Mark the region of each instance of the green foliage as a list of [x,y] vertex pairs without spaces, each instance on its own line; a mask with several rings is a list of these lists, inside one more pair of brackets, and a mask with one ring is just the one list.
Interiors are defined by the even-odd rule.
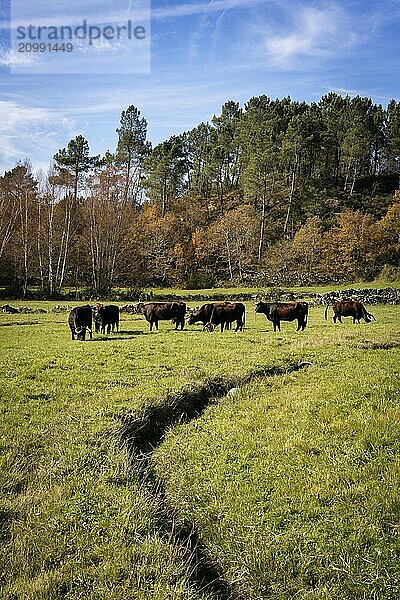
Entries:
[[148,174],[144,182],[144,186],[149,198],[160,205],[162,216],[164,216],[170,207],[171,200],[179,197],[182,193],[184,186],[183,182],[186,168],[186,164],[183,146],[183,141],[181,137],[173,136],[168,140],[163,142],[155,147],[145,163],[145,167]]
[[[392,240],[385,252],[386,237],[382,221],[397,201],[400,167],[399,103],[392,99],[385,108],[364,97],[344,97],[332,92],[314,103],[298,102],[289,97],[273,100],[264,95],[252,98],[242,107],[232,100],[224,103],[219,114],[189,130],[159,143],[153,150],[147,139],[147,121],[133,104],[122,112],[115,155],[107,151],[103,159],[89,155],[88,141],[79,135],[57,153],[51,174],[38,184],[29,172],[30,193],[22,203],[21,164],[0,179],[0,260],[4,281],[11,286],[17,281],[25,294],[28,283],[39,282],[50,298],[61,291],[62,285],[92,285],[100,296],[115,286],[180,285],[189,277],[204,274],[215,281],[254,282],[262,277],[274,283],[297,284],[344,281],[356,278],[368,280],[377,276],[385,263],[396,268],[399,254]],[[296,238],[311,219],[320,219],[324,237],[320,260],[303,268]],[[345,245],[342,233],[344,221],[366,220],[368,233],[359,244]],[[332,245],[333,262],[328,260],[329,241]],[[311,244],[318,246],[321,240],[308,237]],[[349,238],[360,233],[355,224]],[[279,260],[283,248],[288,255]]]
[[89,156],[89,145],[87,140],[83,136],[79,135],[68,143],[67,148],[61,149],[54,155],[54,159],[61,177],[64,175],[70,176],[75,183],[76,186],[82,175],[100,164],[99,156]]
[[117,160],[122,163],[126,163],[135,161],[140,161],[144,159],[150,150],[149,142],[146,142],[147,130],[147,122],[145,118],[140,116],[140,112],[135,106],[131,105],[121,113],[120,126],[116,131],[118,135],[117,156]]
[[210,288],[214,287],[215,281],[208,275],[200,273],[189,275],[186,282],[186,286],[188,290],[200,290],[206,288]]

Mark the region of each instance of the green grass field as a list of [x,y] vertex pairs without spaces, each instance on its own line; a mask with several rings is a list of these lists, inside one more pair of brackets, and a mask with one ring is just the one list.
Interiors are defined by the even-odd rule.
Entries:
[[[94,341],[72,342],[65,313],[0,315],[1,472],[0,477],[1,597],[7,599],[202,599],[227,598],[248,600],[279,599],[313,600],[394,599],[400,598],[399,479],[400,434],[400,315],[398,306],[373,306],[376,323],[355,325],[347,318],[342,326],[323,319],[323,307],[311,308],[307,330],[297,334],[294,323],[283,323],[280,334],[248,303],[245,333],[202,332],[199,325],[175,332],[170,322],[160,322],[160,333],[150,333],[142,316],[122,315],[121,332],[110,336],[94,335]],[[120,435],[124,423],[135,423],[159,412],[168,416],[170,402],[176,418],[165,422],[165,435],[141,465]],[[190,398],[199,389],[212,396],[214,380],[223,382],[218,398],[204,397],[204,407],[188,422],[179,418],[179,403],[173,406],[173,398]],[[206,585],[206,570],[219,573],[221,586]],[[56,303],[11,302],[15,305],[50,308]],[[301,361],[312,363],[302,370],[293,370]],[[235,394],[224,395],[231,385],[239,388]],[[191,544],[182,532],[191,532]]]

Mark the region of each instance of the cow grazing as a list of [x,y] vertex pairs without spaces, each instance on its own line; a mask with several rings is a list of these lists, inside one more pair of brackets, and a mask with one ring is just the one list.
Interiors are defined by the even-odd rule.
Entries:
[[255,312],[265,314],[266,318],[273,323],[275,332],[277,328],[280,332],[280,321],[292,321],[297,319],[298,324],[297,331],[302,330],[303,332],[307,324],[308,316],[308,303],[304,302],[284,303],[269,303],[261,301],[256,304]]
[[214,306],[210,319],[211,325],[215,327],[221,324],[221,334],[226,327],[226,329],[230,328],[230,324],[236,321],[237,325],[235,331],[243,331],[245,320],[245,307],[243,303],[226,303]]
[[[216,327],[211,322],[211,316],[215,307],[222,306],[233,305],[229,302],[210,302],[199,307],[197,307],[192,310],[188,309],[190,313],[188,321],[188,325],[193,325],[196,323],[203,323],[203,329],[208,329],[206,330],[211,331]],[[226,329],[230,329],[231,323],[229,322],[224,323]],[[219,324],[222,326],[222,323]]]
[[142,306],[141,311],[145,318],[150,323],[150,331],[152,331],[153,325],[154,323],[158,331],[158,320],[172,320],[177,331],[179,325],[183,331],[185,323],[186,304],[182,302],[152,302]]
[[364,319],[367,324],[376,318],[372,314],[367,312],[367,311],[361,302],[353,300],[336,300],[331,305],[327,305],[325,311],[325,320],[327,320],[327,314],[329,306],[331,306],[333,310],[333,321],[335,324],[338,319],[341,324],[342,322],[342,317],[353,317],[353,324],[360,323],[360,319]]
[[204,304],[200,307],[196,307],[195,309],[191,310],[188,321],[188,325],[192,325],[198,322],[202,322],[203,326],[210,322],[211,316],[215,306],[219,306],[228,303],[221,302],[217,303],[210,303]]
[[199,308],[194,309],[191,313],[188,320],[188,324],[191,325],[199,322],[203,323],[203,329],[212,330],[217,326],[221,324],[221,333],[224,329],[229,329],[232,322],[237,321],[237,325],[236,332],[238,329],[242,330],[244,325],[245,308],[243,304],[241,303],[217,302],[219,303],[208,303],[203,305]]
[[68,321],[69,325],[72,335],[72,340],[74,340],[76,334],[77,340],[84,341],[86,336],[86,330],[88,330],[90,334],[90,338],[92,339],[92,308],[88,305],[82,306],[73,308],[70,313]]
[[97,304],[96,308],[93,311],[94,322],[96,334],[100,331],[103,335],[105,333],[107,327],[107,334],[110,334],[115,328],[118,333],[119,329],[119,325],[120,313],[118,305],[108,305],[104,306],[101,304]]

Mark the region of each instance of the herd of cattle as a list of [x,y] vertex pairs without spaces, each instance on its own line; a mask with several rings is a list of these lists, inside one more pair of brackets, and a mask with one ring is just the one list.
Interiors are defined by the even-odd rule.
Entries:
[[[184,302],[152,302],[138,305],[137,312],[143,315],[149,324],[151,332],[154,324],[157,331],[159,320],[171,320],[176,329],[184,330],[185,322],[189,325],[202,322],[204,330],[213,331],[217,326],[221,327],[221,332],[232,327],[236,323],[235,331],[243,331],[245,323],[245,305],[240,302],[223,302],[207,303],[193,309],[187,307]],[[88,305],[76,307],[71,310],[68,321],[72,335],[72,339],[85,340],[87,330],[92,340],[92,321],[94,324],[96,333],[109,334],[113,331],[119,332],[120,311],[118,306],[97,304],[94,308]],[[266,302],[260,301],[256,304],[255,312],[263,314],[273,323],[274,331],[279,330],[281,321],[297,321],[297,331],[304,331],[306,327],[308,318],[308,302]],[[338,300],[326,306],[325,315],[326,320],[329,306],[333,309],[333,321],[342,323],[342,317],[353,317],[353,323],[359,323],[362,318],[368,323],[375,317],[367,311],[361,302],[354,300]]]

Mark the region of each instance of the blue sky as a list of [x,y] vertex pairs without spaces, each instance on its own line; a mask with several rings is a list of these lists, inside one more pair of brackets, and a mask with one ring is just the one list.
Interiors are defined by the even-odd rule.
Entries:
[[[93,155],[115,150],[120,112],[133,103],[148,121],[148,136],[154,145],[172,135],[189,129],[219,113],[223,102],[234,99],[242,104],[253,96],[265,94],[273,98],[286,96],[310,102],[331,91],[343,94],[370,96],[375,102],[386,105],[390,98],[400,99],[400,0],[334,0],[330,1],[270,0],[151,0],[151,69],[143,68],[144,72],[124,72],[122,55],[111,55],[115,48],[97,46],[98,56],[86,73],[67,73],[65,68],[59,73],[38,73],[29,67],[24,74],[8,72],[9,58],[0,52],[0,172],[13,167],[17,161],[29,158],[35,169],[47,169],[54,153],[79,133],[88,139]],[[55,6],[61,20],[74,12],[76,23],[94,18],[102,5],[112,8],[138,10],[134,0],[90,0],[86,3],[76,0],[52,0],[48,5]],[[33,2],[25,22],[35,22],[35,10]],[[0,0],[3,13],[9,2],[13,8],[13,0]],[[47,2],[41,0],[41,11]],[[145,4],[147,0],[136,0]]]

